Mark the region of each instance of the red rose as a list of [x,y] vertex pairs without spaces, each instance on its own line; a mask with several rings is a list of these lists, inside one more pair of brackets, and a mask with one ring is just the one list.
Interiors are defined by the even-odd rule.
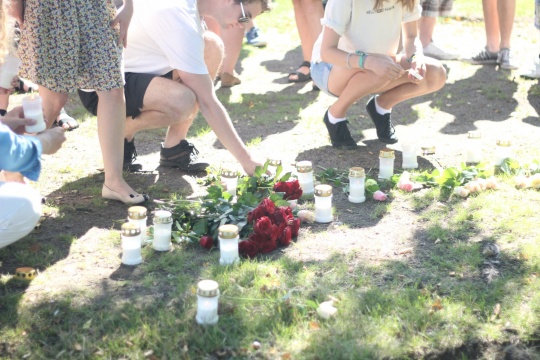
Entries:
[[290,243],[292,238],[292,234],[291,229],[288,225],[283,231],[279,240],[280,245],[284,246],[288,246]]
[[268,198],[266,198],[262,200],[263,201],[259,204],[258,208],[260,208],[264,209],[265,213],[265,215],[272,215],[275,209],[275,204]]
[[257,256],[259,252],[259,244],[254,241],[248,240],[244,240],[240,242],[239,243],[239,251],[240,255],[251,258],[253,258]]
[[208,250],[209,250],[213,247],[214,243],[214,240],[212,236],[211,236],[205,235],[207,236],[202,236],[200,239],[200,245],[204,248]]
[[249,223],[251,223],[259,219],[263,216],[265,216],[267,215],[265,209],[260,207],[258,207],[248,213],[247,219]]
[[293,218],[292,212],[290,208],[291,207],[280,207],[275,210],[275,211],[273,215],[273,219],[276,224],[283,224],[283,223],[287,224],[289,220],[289,219]]
[[276,249],[277,247],[277,243],[275,240],[271,239],[267,240],[269,241],[265,241],[259,244],[259,247],[260,253],[268,253]]
[[272,223],[272,221],[267,216],[263,216],[256,221],[254,227],[254,232],[258,234],[260,234],[271,235]]
[[292,237],[297,237],[299,232],[300,224],[301,223],[300,219],[294,219],[289,222],[289,224],[291,231]]
[[260,244],[264,242],[268,241],[271,239],[270,236],[269,236],[265,234],[259,234],[253,233],[249,235],[248,239],[257,243]]
[[288,200],[295,200],[300,198],[302,194],[302,191],[299,184],[298,180],[292,180],[294,181],[282,182],[277,182],[274,186],[274,191],[284,193],[283,198],[283,199]]

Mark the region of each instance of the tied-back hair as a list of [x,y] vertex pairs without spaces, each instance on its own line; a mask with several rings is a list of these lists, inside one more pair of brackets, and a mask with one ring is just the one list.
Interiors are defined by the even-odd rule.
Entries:
[[[396,3],[400,2],[404,8],[408,9],[409,11],[413,11],[416,1],[417,0],[395,0]],[[389,0],[375,0],[375,3],[374,10],[379,10],[383,8],[384,7],[384,3]]]

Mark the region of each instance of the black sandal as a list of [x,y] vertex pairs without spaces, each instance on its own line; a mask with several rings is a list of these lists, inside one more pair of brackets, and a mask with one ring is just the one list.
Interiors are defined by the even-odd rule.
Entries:
[[[14,88],[14,89],[17,93],[22,94],[34,92],[37,92],[38,90],[38,89],[33,87],[26,84],[23,80],[19,79],[19,85],[15,87]],[[26,86],[28,90],[25,89]]]
[[[311,80],[311,73],[305,74],[297,70],[289,74],[288,81],[294,83],[299,83],[306,82]],[[308,61],[303,61],[299,68],[304,67],[308,67],[306,68],[310,69],[311,63]],[[299,78],[295,79],[291,79],[291,75],[295,75]]]

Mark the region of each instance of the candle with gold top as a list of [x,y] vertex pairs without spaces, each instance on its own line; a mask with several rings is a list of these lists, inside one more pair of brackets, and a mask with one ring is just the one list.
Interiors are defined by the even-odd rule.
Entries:
[[393,150],[385,148],[380,151],[379,160],[380,158],[379,167],[379,173],[378,178],[379,180],[383,179],[388,180],[393,176],[394,166],[395,155]]
[[212,280],[201,280],[197,286],[197,309],[196,320],[199,325],[213,325],[217,324],[219,318],[218,313],[219,286],[217,282]]
[[494,164],[497,166],[501,166],[505,159],[510,158],[512,157],[512,153],[511,142],[509,139],[499,139],[497,140],[496,141],[496,145],[494,158]]
[[153,248],[158,251],[166,251],[170,250],[171,245],[172,225],[172,216],[171,212],[164,210],[159,210],[155,212],[154,219],[154,229]]
[[315,186],[314,194],[315,204],[315,221],[321,223],[328,223],[332,221],[332,187],[329,185],[323,184]]
[[226,190],[226,192],[230,194],[230,195],[235,197],[237,188],[238,176],[237,172],[229,169],[223,169],[221,172],[221,179],[225,186]]
[[365,201],[365,172],[364,168],[360,167],[352,167],[349,171],[349,195],[348,200],[353,203],[361,203]]
[[309,161],[301,161],[296,164],[296,168],[298,179],[299,185],[303,192],[303,195],[312,195],[314,192],[314,187],[313,172],[312,163]]
[[141,239],[141,245],[145,245],[144,244],[147,238],[146,234],[147,226],[147,209],[142,206],[133,206],[128,209],[128,221],[135,224],[139,226],[141,233],[140,237]]
[[122,263],[126,265],[136,265],[142,263],[141,246],[140,236],[141,232],[138,225],[130,222],[125,222],[127,223],[122,224],[121,230],[122,250]]
[[465,163],[477,163],[481,162],[482,158],[481,139],[481,133],[477,131],[469,131],[467,136],[466,153],[466,158]]
[[230,265],[239,260],[239,251],[238,247],[239,237],[239,233],[238,226],[231,224],[227,224],[219,227],[218,230],[218,236],[220,251],[220,257],[219,261],[221,265]]

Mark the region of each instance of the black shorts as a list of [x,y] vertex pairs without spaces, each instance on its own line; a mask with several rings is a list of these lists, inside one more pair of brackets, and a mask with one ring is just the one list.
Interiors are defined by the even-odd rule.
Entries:
[[[146,91],[152,79],[159,76],[168,79],[172,79],[172,71],[163,75],[136,73],[130,73],[132,72],[125,73],[125,83],[124,88],[126,103],[126,116],[130,116],[135,119],[140,114],[143,107],[143,102]],[[98,94],[94,91],[89,92],[78,90],[79,97],[84,107],[95,116],[97,115],[98,99]]]

